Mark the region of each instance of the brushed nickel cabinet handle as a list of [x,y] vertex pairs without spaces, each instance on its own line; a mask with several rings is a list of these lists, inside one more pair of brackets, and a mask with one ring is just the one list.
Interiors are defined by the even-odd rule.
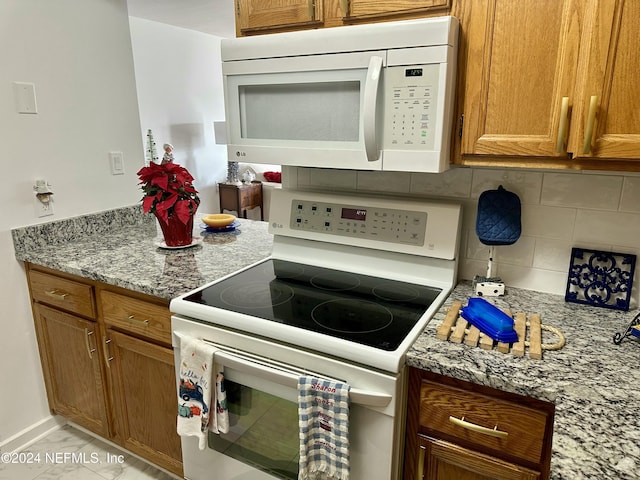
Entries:
[[315,20],[315,0],[308,0],[308,9],[309,17],[311,20]]
[[556,153],[563,153],[565,150],[564,146],[566,138],[568,122],[569,96],[564,96],[566,97],[562,97],[561,103],[559,123],[557,140],[556,149]]
[[590,96],[590,104],[588,117],[586,126],[584,142],[583,149],[583,154],[589,154],[591,151],[591,145],[598,106],[598,95]]
[[418,463],[416,471],[416,480],[423,480],[424,478],[424,467],[425,451],[425,447],[421,446],[419,448]]
[[141,326],[148,327],[151,320],[147,319],[137,319],[133,314],[126,317],[126,320],[130,322],[131,323],[138,324]]
[[347,17],[349,14],[349,7],[348,0],[341,0],[340,3],[342,12],[344,17]]
[[85,334],[85,338],[86,348],[90,359],[93,359],[93,353],[97,350],[94,348],[93,350],[90,346],[89,339],[90,336],[94,334],[94,331],[89,331],[88,328],[84,328]]
[[503,439],[508,436],[508,432],[501,431],[497,430],[497,426],[492,429],[485,427],[466,421],[464,415],[461,419],[451,416],[449,418],[450,422],[463,428],[479,433],[498,438]]
[[111,339],[107,339],[106,336],[103,336],[103,341],[105,346],[103,350],[104,357],[106,364],[107,367],[110,368],[110,361],[113,360],[113,356],[109,356],[108,349],[109,344],[111,343]]
[[61,292],[55,289],[50,291],[46,291],[45,294],[53,298],[60,300],[65,300],[67,296],[71,295],[69,293]]

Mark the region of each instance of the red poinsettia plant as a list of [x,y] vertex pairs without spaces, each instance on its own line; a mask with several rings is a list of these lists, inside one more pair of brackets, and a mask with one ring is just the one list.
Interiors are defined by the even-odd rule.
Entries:
[[144,213],[152,212],[165,222],[167,222],[168,217],[174,215],[185,225],[195,213],[200,202],[197,192],[192,183],[194,179],[187,169],[175,163],[158,164],[151,162],[148,166],[141,168],[138,172],[141,187],[145,194],[142,200]]

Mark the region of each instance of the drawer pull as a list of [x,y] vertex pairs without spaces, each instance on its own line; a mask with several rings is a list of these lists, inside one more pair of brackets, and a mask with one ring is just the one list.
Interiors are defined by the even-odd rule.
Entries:
[[113,360],[113,356],[109,356],[108,349],[109,344],[111,343],[111,339],[107,339],[106,336],[103,336],[103,340],[105,346],[103,350],[104,357],[106,364],[107,367],[110,368],[110,361]]
[[93,359],[93,353],[97,350],[91,348],[90,345],[89,341],[89,337],[94,334],[94,331],[90,331],[89,332],[87,328],[84,329],[85,333],[85,339],[87,351],[90,359]]
[[147,327],[149,326],[150,320],[148,319],[140,320],[142,319],[136,319],[134,315],[130,315],[125,319],[131,323],[138,324],[142,326]]
[[421,445],[419,448],[418,463],[416,471],[416,480],[424,480],[424,471],[425,451],[425,447]]
[[60,300],[65,300],[67,296],[71,294],[67,293],[61,292],[55,289],[51,291],[46,291],[45,294],[53,298]]
[[501,431],[497,430],[497,426],[492,429],[485,427],[466,421],[464,415],[461,419],[451,416],[449,418],[450,422],[463,428],[479,433],[502,439],[506,438],[508,436],[508,432]]

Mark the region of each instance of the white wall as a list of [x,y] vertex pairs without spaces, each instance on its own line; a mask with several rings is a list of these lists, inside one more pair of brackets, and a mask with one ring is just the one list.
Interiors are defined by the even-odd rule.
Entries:
[[[522,205],[522,235],[515,245],[496,247],[494,259],[496,264],[495,275],[500,276],[507,285],[559,294],[565,293],[571,248],[575,247],[640,255],[640,174],[540,171],[510,169],[454,168],[443,174],[425,174],[390,172],[362,172],[325,169],[291,168],[285,170],[288,188],[315,188],[368,193],[440,198],[460,203],[464,206],[459,278],[472,280],[475,275],[486,275],[488,247],[480,243],[475,232],[475,226],[478,198],[483,191],[497,188],[500,184],[519,195]],[[640,273],[637,268],[632,298],[632,309],[640,304]]]
[[146,131],[151,128],[156,142],[159,158],[163,155],[162,144],[169,143],[174,146],[174,162],[185,166],[195,178],[194,183],[201,199],[200,213],[217,213],[219,206],[217,183],[227,178],[226,145],[216,145],[213,130],[213,122],[225,120],[220,61],[220,37],[210,35],[143,19],[131,17],[130,22],[140,114],[140,122],[144,136],[143,141],[146,148]]
[[[10,447],[12,437],[50,417],[43,384],[24,271],[15,259],[10,233],[11,228],[135,204],[141,198],[136,172],[144,162],[126,4],[126,0],[1,0],[0,5],[0,134],[5,183],[0,192],[0,252],[1,259],[0,296],[3,312],[0,322],[0,450]],[[55,216],[35,218],[32,186],[37,178],[44,178],[52,184]],[[14,81],[35,83],[38,111],[36,115],[16,114],[12,85]],[[124,155],[126,175],[111,176],[108,158],[108,151],[121,151]]]

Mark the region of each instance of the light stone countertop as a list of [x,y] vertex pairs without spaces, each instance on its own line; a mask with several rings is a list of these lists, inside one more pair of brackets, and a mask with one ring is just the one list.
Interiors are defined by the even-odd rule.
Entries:
[[271,254],[273,239],[266,222],[238,219],[239,225],[235,231],[223,233],[210,233],[205,231],[200,220],[203,214],[197,214],[194,224],[194,235],[203,238],[200,244],[184,249],[162,249],[157,246],[162,237],[156,232],[156,219],[151,215],[144,215],[140,205],[21,228],[12,229],[16,259],[29,262],[93,280],[166,299],[170,299],[199,287],[265,258]]
[[[542,360],[531,360],[527,353],[523,359],[511,355],[436,339],[436,332],[452,302],[459,299],[464,306],[472,295],[471,282],[463,282],[458,285],[407,354],[407,363],[412,366],[462,380],[553,402],[556,406],[552,449],[551,480],[591,480],[640,479],[640,422],[637,415],[640,404],[640,374],[637,367],[640,362],[640,342],[627,337],[619,346],[613,343],[614,334],[625,330],[638,311],[620,311],[565,302],[564,296],[510,288],[504,297],[486,297],[490,302],[501,308],[509,308],[512,312],[539,313],[543,323],[557,328],[566,336],[566,345],[559,351],[543,351]],[[543,331],[543,343],[555,344],[556,336]]]

